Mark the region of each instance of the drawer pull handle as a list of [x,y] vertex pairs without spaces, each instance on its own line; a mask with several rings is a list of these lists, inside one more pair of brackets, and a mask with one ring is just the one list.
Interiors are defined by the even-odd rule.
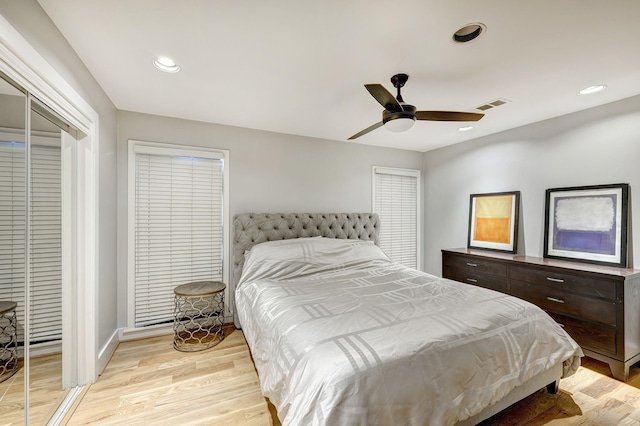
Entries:
[[472,267],[477,267],[477,264],[468,262],[467,261],[466,265]]
[[554,302],[563,304],[565,303],[564,300],[552,297],[547,297],[547,300]]
[[545,278],[550,281],[560,283],[564,283],[564,279],[562,279],[554,278],[550,277]]
[[478,281],[477,279],[469,278],[467,278],[467,281],[474,283],[477,283]]

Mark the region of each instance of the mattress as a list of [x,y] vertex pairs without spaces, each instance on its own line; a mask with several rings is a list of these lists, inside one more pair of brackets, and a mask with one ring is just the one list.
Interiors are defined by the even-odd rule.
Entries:
[[544,312],[534,305],[505,294],[437,277],[393,263],[374,243],[354,240],[341,240],[318,237],[260,243],[247,252],[243,272],[236,290],[237,313],[255,363],[263,393],[276,406],[282,425],[450,425],[474,415],[503,398],[513,389],[562,361],[565,378],[577,371],[582,353],[578,345]]

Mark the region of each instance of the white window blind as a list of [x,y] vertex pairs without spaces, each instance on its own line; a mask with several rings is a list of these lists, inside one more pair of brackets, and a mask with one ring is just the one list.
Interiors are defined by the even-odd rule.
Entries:
[[419,237],[420,209],[419,182],[420,172],[416,170],[409,170],[374,167],[374,180],[373,184],[374,190],[374,212],[378,214],[380,219],[380,247],[391,259],[406,266],[418,269],[420,268]]
[[30,318],[31,342],[35,343],[62,339],[62,244],[61,207],[62,203],[61,182],[61,150],[59,146],[48,146],[32,144],[31,153],[30,242]]
[[[31,343],[36,343],[61,339],[62,327],[62,263],[61,230],[61,152],[59,146],[39,145],[33,144],[31,151],[30,273],[31,285],[30,297],[31,307]],[[0,146],[0,299],[18,302],[17,316],[20,330],[24,323],[25,285],[25,145],[21,142],[1,141]]]
[[209,280],[223,281],[223,177],[224,161],[220,159],[141,152],[135,152],[135,235],[134,260],[135,326],[139,327],[168,322],[173,319],[173,290],[176,286],[194,281]]

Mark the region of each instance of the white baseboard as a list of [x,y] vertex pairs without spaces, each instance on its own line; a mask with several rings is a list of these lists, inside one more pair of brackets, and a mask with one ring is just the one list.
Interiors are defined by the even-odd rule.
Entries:
[[[164,324],[135,328],[123,328],[119,329],[119,341],[123,341],[134,340],[153,337],[170,334],[173,334],[173,322],[168,324]],[[233,323],[233,314],[224,317],[224,324],[228,324]]]
[[173,333],[173,324],[164,324],[160,325],[136,328],[123,328],[119,330],[120,341],[134,340],[165,335]]
[[98,375],[102,374],[108,362],[115,351],[118,345],[119,341],[119,330],[115,330],[111,337],[108,340],[106,344],[100,351],[98,356],[97,365],[96,364]]

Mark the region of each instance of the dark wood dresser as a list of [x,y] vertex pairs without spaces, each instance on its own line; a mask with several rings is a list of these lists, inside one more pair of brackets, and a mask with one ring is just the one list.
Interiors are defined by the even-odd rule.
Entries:
[[640,360],[640,270],[629,269],[541,258],[464,248],[442,250],[443,277],[499,291],[524,299],[541,307],[572,336],[588,356],[608,363],[615,378],[627,381],[630,366]]

